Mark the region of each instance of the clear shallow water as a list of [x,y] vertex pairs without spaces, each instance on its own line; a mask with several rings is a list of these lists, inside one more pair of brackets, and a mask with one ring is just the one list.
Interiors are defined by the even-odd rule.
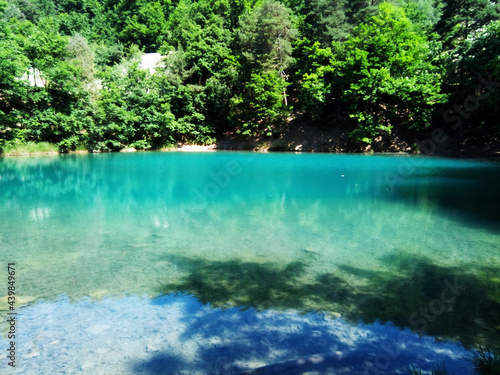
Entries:
[[[347,323],[382,321],[440,338],[459,340],[466,344],[498,342],[500,326],[500,165],[486,162],[431,158],[357,155],[218,153],[147,153],[0,159],[0,260],[17,264],[17,294],[37,301],[22,309],[44,321],[37,311],[49,306],[80,311],[82,297],[98,311],[99,303],[125,305],[130,295],[150,298],[182,291],[213,307],[251,308],[263,311],[320,311],[332,317],[340,317]],[[23,333],[27,343],[33,333],[29,331]]]
[[[30,340],[22,340],[18,348],[20,373],[43,375],[83,373],[95,375],[142,374],[239,374],[247,370],[270,366],[260,374],[301,374],[305,371],[318,371],[312,374],[353,374],[376,373],[382,369],[389,374],[408,374],[408,362],[426,369],[430,361],[439,362],[446,361],[447,368],[459,375],[468,364],[464,358],[469,354],[463,349],[449,343],[441,343],[429,337],[422,338],[408,330],[401,330],[389,324],[350,325],[341,318],[331,319],[321,313],[302,315],[289,311],[280,313],[270,310],[258,312],[253,309],[242,311],[236,308],[216,309],[201,305],[193,296],[170,296],[150,300],[145,297],[130,297],[93,301],[86,299],[71,303],[66,297],[51,303],[40,302],[24,309],[22,316],[23,335],[29,332]],[[5,354],[1,352],[0,359],[4,362]]]

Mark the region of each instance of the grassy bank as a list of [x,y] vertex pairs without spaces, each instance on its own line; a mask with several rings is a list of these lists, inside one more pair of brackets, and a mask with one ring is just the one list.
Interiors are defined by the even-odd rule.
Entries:
[[18,143],[8,144],[4,146],[0,149],[0,155],[5,156],[20,156],[36,154],[56,154],[60,152],[57,145],[47,142],[38,142],[40,143],[32,142],[25,143]]

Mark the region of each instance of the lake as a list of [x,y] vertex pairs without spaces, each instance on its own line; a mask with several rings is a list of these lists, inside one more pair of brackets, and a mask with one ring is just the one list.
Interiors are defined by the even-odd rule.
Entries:
[[9,312],[16,313],[15,365],[18,373],[29,374],[237,374],[267,365],[266,373],[316,371],[320,373],[407,373],[409,363],[428,369],[442,361],[459,375],[467,364],[463,358],[475,344],[491,345],[500,341],[500,165],[494,162],[413,156],[218,152],[205,153],[149,152],[128,154],[71,155],[0,159],[0,258],[2,266],[3,297],[7,295],[7,263],[14,263],[16,303],[10,311],[6,296],[1,299],[2,328],[0,368],[9,370]]

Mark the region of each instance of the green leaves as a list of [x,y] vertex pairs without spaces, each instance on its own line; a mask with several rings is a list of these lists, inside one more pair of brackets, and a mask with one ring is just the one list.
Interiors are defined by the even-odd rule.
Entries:
[[118,6],[118,11],[122,11],[126,17],[123,17],[123,27],[119,35],[122,41],[127,44],[134,43],[144,48],[146,52],[154,52],[159,48],[163,40],[163,31],[167,29],[167,24],[163,6],[159,1],[152,1],[138,0],[134,3],[126,2],[121,2]]
[[[64,151],[84,143],[93,149],[153,148],[178,142],[211,142],[215,136],[234,131],[243,135],[267,136],[276,134],[294,118],[351,133],[353,140],[366,144],[381,136],[399,136],[413,139],[442,116],[431,116],[446,98],[441,89],[449,94],[451,104],[474,100],[479,77],[500,80],[499,48],[498,3],[484,0],[396,0],[378,5],[378,1],[360,0],[344,1],[210,0],[58,0],[0,1],[0,140],[55,141]],[[498,116],[498,94],[482,86],[479,90],[481,110],[469,115],[469,125],[492,130]],[[145,52],[158,51],[164,56],[163,65],[153,75],[140,69],[136,58]],[[38,81],[36,87],[28,83],[35,75]],[[444,54],[440,37],[449,53]]]
[[500,74],[500,21],[494,21],[483,32],[479,33],[475,39],[465,43],[458,49],[460,58],[457,60],[455,70],[451,71],[450,75],[457,83],[453,98],[453,104],[449,107],[454,114],[458,114],[467,121],[468,129],[464,131],[472,135],[479,133],[494,134],[500,131],[498,120],[500,113],[500,92],[499,88]]
[[335,59],[331,48],[322,48],[319,42],[315,42],[311,47],[305,47],[304,52],[307,57],[308,66],[305,66],[302,71],[298,72],[301,83],[299,98],[299,102],[306,113],[306,117],[314,122],[322,123],[327,121],[328,113],[331,108],[333,102],[334,88],[334,81],[337,77],[338,63]]
[[241,26],[238,32],[238,47],[240,54],[242,68],[240,73],[239,82],[240,92],[231,99],[231,111],[230,118],[238,133],[245,135],[273,135],[279,131],[291,109],[287,102],[286,88],[288,84],[287,80],[288,76],[285,71],[293,61],[291,41],[295,38],[297,32],[291,23],[290,10],[276,1],[265,1],[262,5],[257,7],[242,17]]
[[282,71],[289,67],[293,60],[291,54],[292,50],[291,41],[296,37],[297,31],[292,25],[290,17],[290,10],[279,3],[275,1],[265,1],[262,5],[256,8],[242,17],[241,24],[238,34],[239,46],[243,59],[242,64],[252,69],[260,69],[264,71],[275,70]]
[[500,19],[500,12],[497,1],[481,0],[444,0],[443,14],[436,26],[436,31],[440,34],[446,48],[450,49],[458,46],[465,41],[470,36],[474,37],[476,33],[481,31],[482,27],[495,20]]
[[280,126],[284,124],[287,116],[290,112],[291,108],[284,104],[284,99],[283,95],[287,85],[282,79],[278,72],[269,71],[271,72],[253,73],[250,79],[245,86],[245,91],[240,95],[233,97],[231,101],[232,105],[232,118],[238,133],[248,136],[260,135],[270,136],[280,132]]
[[[351,128],[350,134],[353,139],[369,145],[375,138],[392,134],[403,135],[412,131],[424,129],[430,125],[433,106],[444,101],[445,97],[440,93],[441,69],[433,64],[433,57],[430,53],[430,46],[425,37],[420,34],[405,14],[403,9],[388,3],[381,3],[377,14],[355,27],[345,42],[334,43],[331,48],[324,48],[317,42],[308,47],[301,46],[307,65],[298,73],[302,83],[299,98],[301,105],[306,111],[306,116],[313,121],[322,121]],[[433,46],[433,51],[439,50]]]
[[430,126],[430,116],[433,104],[444,101],[444,96],[440,94],[440,77],[438,69],[431,63],[426,39],[417,33],[402,9],[387,3],[379,5],[379,13],[355,29],[352,36],[344,43],[339,51],[338,57],[343,63],[341,76],[343,82],[347,87],[344,92],[344,101],[350,104],[348,111],[349,117],[356,120],[357,128],[352,134],[354,138],[366,142],[373,139],[377,136],[410,129],[421,129]]

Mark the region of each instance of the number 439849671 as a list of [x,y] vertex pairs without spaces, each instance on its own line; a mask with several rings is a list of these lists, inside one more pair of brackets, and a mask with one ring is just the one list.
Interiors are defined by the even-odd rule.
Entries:
[[8,263],[8,270],[7,268],[8,274],[8,298],[9,310],[12,311],[14,310],[15,302],[15,267],[14,269],[15,263]]

